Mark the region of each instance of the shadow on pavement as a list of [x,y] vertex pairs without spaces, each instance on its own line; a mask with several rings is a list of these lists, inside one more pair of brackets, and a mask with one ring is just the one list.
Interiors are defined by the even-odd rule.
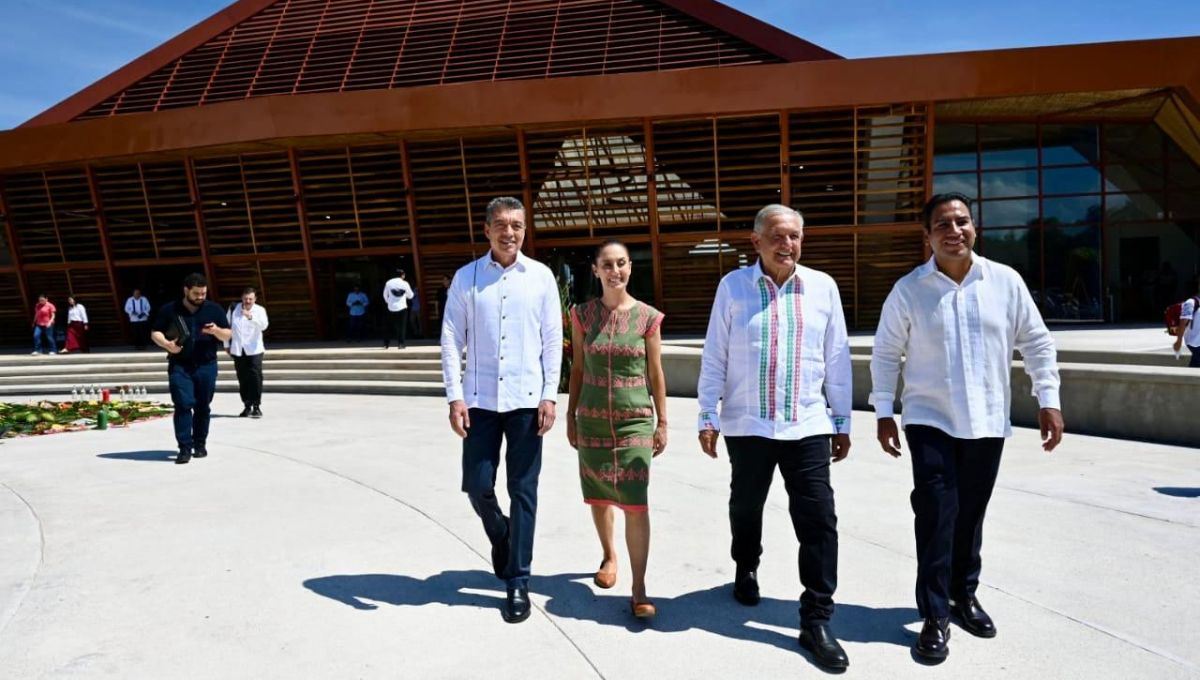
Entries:
[[[590,621],[635,632],[647,629],[669,633],[696,629],[735,639],[771,645],[790,651],[801,651],[797,641],[799,621],[798,602],[764,597],[757,607],[744,607],[733,600],[729,583],[671,598],[652,598],[658,608],[658,616],[644,623],[631,615],[628,595],[597,595],[589,584],[593,573],[568,573],[549,576],[532,576],[530,586],[531,593],[548,597],[544,609],[555,617]],[[302,585],[313,592],[361,610],[378,609],[378,603],[413,606],[435,603],[493,609],[502,607],[503,598],[462,591],[467,590],[503,591],[504,585],[487,571],[446,571],[424,579],[388,574],[336,575],[305,580]],[[903,626],[920,620],[917,611],[911,607],[878,609],[852,604],[837,604],[832,626],[836,636],[843,641],[892,644],[909,647],[913,637]]]
[[150,461],[169,462],[174,461],[178,453],[176,450],[146,450],[144,451],[133,451],[106,453],[98,454],[98,458],[119,460]]
[[1161,494],[1174,497],[1187,498],[1195,498],[1200,497],[1200,488],[1194,487],[1154,487],[1155,491]]

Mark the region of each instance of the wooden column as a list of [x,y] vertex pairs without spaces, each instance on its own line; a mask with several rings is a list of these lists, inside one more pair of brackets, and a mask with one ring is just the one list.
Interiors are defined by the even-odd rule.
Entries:
[[[418,289],[424,294],[428,292],[424,286],[424,278],[419,249],[418,236],[419,232],[418,227],[415,196],[412,185],[412,173],[408,145],[406,141],[401,141],[400,146],[404,187],[408,217],[408,226],[415,281]],[[427,323],[432,320],[428,303],[428,295],[420,307],[422,316]]]
[[19,242],[13,222],[11,211],[7,202],[4,184],[0,177],[0,213],[2,213],[4,233],[9,247],[14,269],[17,277],[18,286],[23,311],[27,320],[32,324],[32,309],[28,291],[26,278],[19,249]]
[[88,165],[85,170],[92,204],[96,214],[96,222],[99,233],[102,252],[105,261],[114,307],[121,326],[121,336],[124,343],[131,343],[132,339],[127,316],[124,312],[122,294],[116,270],[107,221],[103,208],[102,198],[98,188],[94,167]]
[[790,159],[790,123],[788,111],[781,111],[779,115],[780,137],[780,164],[781,168],[780,187],[780,203],[794,208],[791,204]]
[[306,269],[311,302],[313,306],[314,319],[317,326],[317,337],[324,340],[327,336],[327,330],[324,323],[324,314],[320,303],[313,266],[313,261],[311,249],[311,240],[306,210],[304,205],[302,184],[300,180],[297,155],[294,147],[288,147],[288,154],[293,186],[294,196],[301,233],[303,253]]
[[517,131],[517,135],[521,183],[522,187],[522,200],[526,208],[526,241],[528,254],[532,257],[536,252],[536,239],[535,218],[533,206],[533,192],[532,181],[528,157],[526,132],[522,129]]
[[647,182],[647,205],[652,254],[652,267],[654,298],[654,306],[659,309],[663,309],[663,268],[659,232],[659,222],[657,198],[657,165],[655,157],[655,149],[652,120],[648,119],[643,119],[644,153]]
[[219,283],[216,279],[214,269],[212,265],[203,214],[201,199],[196,178],[193,159],[189,157],[184,160],[189,193],[203,266],[205,275],[209,282],[210,298],[219,299]]

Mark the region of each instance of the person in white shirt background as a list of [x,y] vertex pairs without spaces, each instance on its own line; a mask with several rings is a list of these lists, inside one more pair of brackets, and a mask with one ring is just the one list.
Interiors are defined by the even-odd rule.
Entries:
[[227,351],[233,358],[239,386],[239,391],[244,407],[238,417],[262,418],[261,403],[263,387],[263,361],[265,350],[263,332],[270,326],[266,310],[256,303],[256,289],[247,286],[243,291],[241,301],[230,306],[227,315],[232,333],[225,345]]
[[[562,317],[557,285],[549,268],[519,252],[526,232],[524,205],[513,197],[498,197],[487,204],[485,230],[490,246],[489,253],[457,270],[449,290],[441,335],[441,356],[451,429],[463,439],[463,488],[492,545],[491,556],[495,575],[506,582],[506,600],[501,615],[510,624],[526,620],[530,614],[529,589],[543,439],[554,423],[563,344]],[[510,508],[508,517],[501,511],[494,492],[502,440],[507,440],[505,463]]]
[[877,413],[877,438],[886,453],[898,458],[902,451],[893,414],[897,378],[903,371],[902,420],[912,462],[914,489],[911,493],[918,561],[915,598],[924,623],[913,651],[925,660],[938,662],[948,655],[949,619],[952,614],[967,632],[985,638],[996,636],[996,626],[975,597],[980,575],[983,521],[999,468],[1005,438],[1010,436],[1011,364],[1014,348],[1020,351],[1040,406],[1039,419],[1044,451],[1050,452],[1061,442],[1064,426],[1059,400],[1059,377],[1054,343],[1023,280],[1014,269],[972,253],[976,232],[968,198],[960,194],[939,194],[930,199],[923,212],[925,234],[933,257],[899,280],[885,300],[875,337],[871,363],[872,389],[870,400]]
[[409,302],[414,296],[414,291],[406,280],[404,269],[396,269],[396,276],[386,282],[384,286],[383,297],[387,307],[387,319],[384,330],[384,349],[389,348],[391,338],[396,337],[398,349],[405,349],[408,323]]
[[149,322],[151,307],[150,301],[142,295],[140,290],[135,288],[125,302],[124,310],[128,317],[134,346],[137,350],[144,350],[148,343],[150,331]]
[[366,311],[369,304],[369,298],[361,289],[360,285],[355,285],[346,298],[346,304],[348,311],[348,336],[351,341],[361,341],[365,339],[366,333]]
[[1182,349],[1182,345],[1186,345],[1192,354],[1188,366],[1194,368],[1200,367],[1200,324],[1196,323],[1196,317],[1200,315],[1200,277],[1193,284],[1194,295],[1182,303],[1179,324],[1174,349],[1178,357]]
[[80,352],[86,353],[91,351],[87,338],[87,333],[89,329],[89,321],[86,309],[73,295],[67,298],[69,307],[67,318],[68,322],[64,347],[59,353]]
[[756,215],[751,241],[760,258],[756,264],[727,274],[718,285],[704,344],[698,388],[700,446],[707,455],[716,459],[718,435],[724,432],[732,470],[729,512],[732,537],[731,555],[735,563],[734,598],[748,607],[759,603],[757,572],[761,551],[763,508],[777,466],[789,497],[789,511],[799,543],[799,570],[804,590],[800,598],[800,642],[822,666],[838,669],[848,667],[848,658],[830,628],[837,577],[838,539],[833,490],[830,483],[830,461],[842,461],[849,453],[852,404],[851,358],[842,304],[837,285],[828,274],[799,265],[804,223],[800,213],[784,205],[767,205]]

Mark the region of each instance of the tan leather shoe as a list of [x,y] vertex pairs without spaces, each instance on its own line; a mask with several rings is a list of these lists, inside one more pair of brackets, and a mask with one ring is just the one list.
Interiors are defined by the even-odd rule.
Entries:
[[653,618],[657,613],[655,605],[649,601],[639,603],[631,599],[630,604],[632,613],[636,618],[643,619]]
[[596,586],[602,589],[610,589],[614,587],[617,581],[617,572],[614,568],[613,572],[597,571],[594,577],[593,581]]

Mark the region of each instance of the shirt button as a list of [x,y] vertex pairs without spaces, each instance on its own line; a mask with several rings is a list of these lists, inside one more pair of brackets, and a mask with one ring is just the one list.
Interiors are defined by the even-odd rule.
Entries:
[[499,376],[499,381],[503,381],[504,379],[504,378],[502,375],[500,378]]

